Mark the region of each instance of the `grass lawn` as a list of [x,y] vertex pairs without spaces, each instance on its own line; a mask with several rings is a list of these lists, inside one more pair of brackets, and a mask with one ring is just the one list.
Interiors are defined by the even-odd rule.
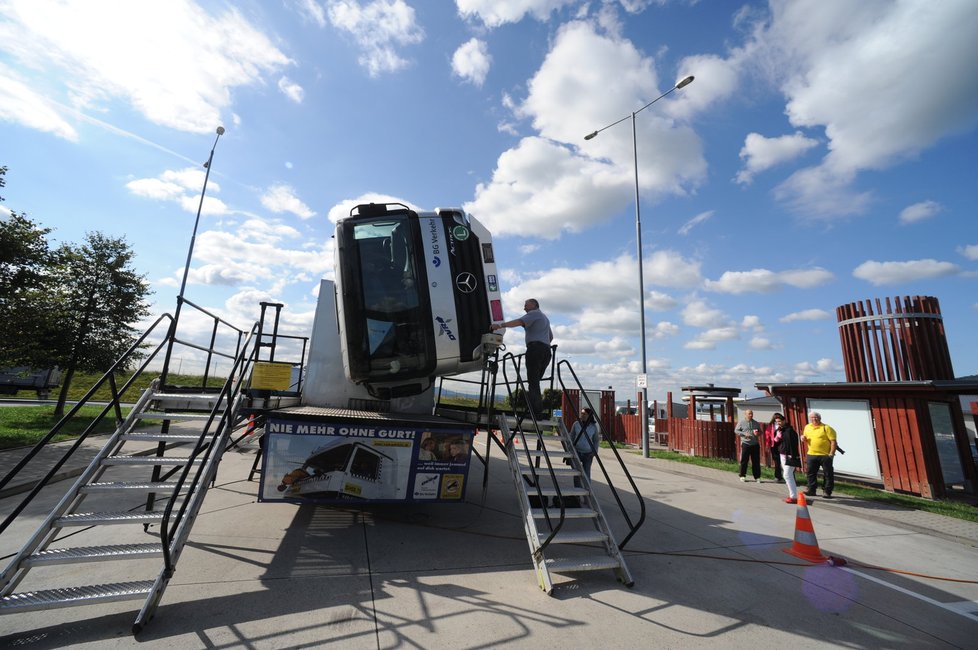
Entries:
[[[32,446],[47,434],[60,419],[54,417],[54,405],[6,407],[0,408],[0,450],[24,446]],[[77,437],[98,415],[103,407],[93,406],[83,408],[62,430],[53,440],[58,441]],[[99,424],[95,431],[101,433],[110,433],[115,430],[115,415],[110,412]],[[123,409],[123,417],[128,413],[128,409]]]
[[[866,500],[884,503],[897,507],[925,511],[978,523],[978,507],[967,503],[953,500],[932,500],[888,492],[863,485],[841,481],[837,478],[835,482],[834,492]],[[740,464],[731,460],[692,457],[675,452],[650,450],[650,457],[738,473]],[[773,468],[762,468],[762,477],[769,480],[774,480]],[[804,486],[808,483],[803,473],[796,473],[796,480],[799,486]]]

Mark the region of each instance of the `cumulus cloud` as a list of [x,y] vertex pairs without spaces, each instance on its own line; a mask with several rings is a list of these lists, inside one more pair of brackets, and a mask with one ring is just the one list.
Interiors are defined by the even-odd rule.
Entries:
[[452,69],[454,74],[464,80],[478,87],[482,86],[491,66],[492,58],[488,51],[488,46],[486,42],[476,38],[472,38],[455,51],[452,58]]
[[330,22],[334,27],[347,33],[352,37],[361,51],[358,61],[373,78],[385,73],[395,72],[409,65],[409,61],[401,56],[397,49],[420,43],[424,40],[424,31],[417,23],[414,9],[402,0],[374,0],[363,5],[355,0],[328,0],[327,13]]
[[[233,7],[213,16],[189,0],[175,0],[165,3],[66,3],[38,0],[12,0],[5,3],[0,26],[0,48],[21,63],[22,82],[35,90],[28,96],[6,83],[0,84],[0,116],[71,139],[61,114],[66,110],[106,111],[114,101],[122,101],[154,123],[179,130],[201,133],[211,132],[230,103],[234,88],[261,83],[265,76],[293,63],[273,43]],[[52,78],[69,78],[67,88],[49,83]],[[32,118],[23,108],[33,102],[39,110]]]
[[298,84],[287,77],[283,76],[278,80],[278,88],[285,96],[295,103],[301,103],[304,97],[304,89]]
[[495,28],[506,24],[520,22],[525,16],[530,15],[541,21],[545,21],[552,12],[570,4],[577,2],[577,0],[520,0],[512,1],[490,0],[456,0],[459,15],[466,19],[479,19],[486,27]]
[[889,284],[899,284],[954,275],[960,271],[959,267],[953,263],[939,261],[932,259],[922,259],[920,260],[879,262],[870,260],[858,266],[853,272],[853,276],[877,286]]
[[810,269],[775,272],[765,269],[756,269],[744,272],[727,271],[716,281],[706,280],[704,286],[707,290],[730,294],[757,293],[768,293],[783,289],[786,285],[798,288],[811,288],[825,283],[834,278],[833,274],[825,269],[818,267]]
[[[978,58],[978,4],[972,2],[828,3],[817,0],[774,3],[769,20],[757,32],[751,47],[756,64],[772,72],[787,97],[786,113],[792,126],[807,129],[824,129],[829,151],[818,166],[799,172],[779,188],[778,197],[804,216],[829,219],[861,213],[869,197],[851,187],[859,172],[886,168],[933,146],[940,138],[972,129],[978,119],[973,109],[978,98],[978,76],[973,75],[972,62]],[[772,70],[768,62],[778,60],[778,70]]]
[[978,244],[973,244],[960,247],[956,250],[963,256],[972,261],[978,261]]
[[695,299],[686,305],[682,312],[683,323],[697,328],[730,329],[732,326],[730,319],[723,311],[709,305],[706,301]]
[[822,309],[814,308],[810,309],[794,312],[780,318],[780,322],[788,323],[790,322],[801,321],[824,320],[832,318],[832,314],[827,311]]
[[294,188],[285,184],[278,184],[270,187],[261,198],[261,202],[263,206],[275,213],[279,213],[288,212],[294,214],[302,219],[308,219],[313,217],[317,214],[313,211],[296,196]]
[[167,170],[155,178],[136,179],[126,183],[126,188],[133,194],[140,197],[177,203],[185,211],[195,214],[199,206],[202,216],[228,214],[230,210],[226,204],[214,195],[221,191],[220,183],[209,181],[203,204],[200,203],[200,193],[205,176],[205,171],[195,168],[186,168],[179,170]]
[[756,174],[782,163],[795,159],[814,147],[818,145],[818,140],[804,136],[800,131],[790,135],[786,135],[774,138],[767,138],[757,133],[751,133],[746,136],[744,145],[740,152],[740,158],[745,161],[744,168],[736,175],[736,181],[741,184],[750,184]]
[[[561,27],[542,65],[529,82],[526,100],[513,108],[517,117],[529,120],[539,135],[526,137],[499,156],[490,181],[477,184],[474,200],[464,207],[481,219],[497,235],[517,234],[556,239],[562,231],[579,232],[609,219],[628,205],[634,174],[631,131],[623,125],[611,128],[585,143],[583,135],[644,103],[646,97],[661,94],[652,60],[642,56],[632,43],[597,33],[594,24],[575,20]],[[666,111],[649,110],[637,122],[640,142],[639,159],[640,189],[648,200],[667,195],[682,195],[705,179],[706,166],[700,140],[689,126],[668,116]]]
[[934,217],[942,211],[942,206],[937,202],[929,200],[911,205],[903,209],[899,215],[899,221],[903,224],[909,224],[914,223]]

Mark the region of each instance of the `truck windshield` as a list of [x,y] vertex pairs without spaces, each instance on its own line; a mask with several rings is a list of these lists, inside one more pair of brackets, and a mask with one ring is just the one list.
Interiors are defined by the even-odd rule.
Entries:
[[359,345],[350,345],[351,350],[358,358],[362,380],[383,380],[424,375],[430,371],[431,359],[426,333],[430,326],[421,311],[423,283],[419,282],[415,239],[411,234],[412,223],[406,214],[370,220],[356,220],[345,234],[355,246],[359,268],[343,269],[352,275],[362,309],[358,315],[354,309],[346,314],[348,331],[359,332]]

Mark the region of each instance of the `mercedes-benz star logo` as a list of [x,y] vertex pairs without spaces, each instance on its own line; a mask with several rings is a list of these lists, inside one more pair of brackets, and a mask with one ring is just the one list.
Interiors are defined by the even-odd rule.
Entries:
[[477,281],[475,276],[469,272],[463,272],[456,277],[455,284],[459,291],[463,293],[472,293],[477,288]]

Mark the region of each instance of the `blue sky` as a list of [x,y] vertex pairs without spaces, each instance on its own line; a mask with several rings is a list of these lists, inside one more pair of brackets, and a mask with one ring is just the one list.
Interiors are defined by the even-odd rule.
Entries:
[[[494,231],[508,319],[517,315],[525,297],[536,297],[554,324],[558,349],[591,388],[614,386],[621,401],[632,395],[641,364],[632,146],[630,119],[585,142],[584,135],[628,115],[690,74],[696,79],[637,116],[650,398],[692,383],[737,386],[756,397],[755,382],[844,380],[835,307],[858,300],[919,295],[939,297],[956,375],[978,374],[978,231],[974,217],[978,188],[978,4],[972,0],[747,2],[518,0],[321,0],[213,2],[178,0],[109,3],[0,0],[0,163],[9,166],[4,205],[55,229],[54,241],[80,241],[87,230],[127,236],[153,289],[154,313],[173,312],[207,158],[218,124],[228,129],[217,146],[186,296],[244,328],[256,320],[260,299],[284,302],[283,325],[290,334],[309,335],[319,278],[332,278],[332,223],[364,200],[398,200],[423,209],[462,205]],[[506,336],[510,351],[523,349],[520,330]]]

